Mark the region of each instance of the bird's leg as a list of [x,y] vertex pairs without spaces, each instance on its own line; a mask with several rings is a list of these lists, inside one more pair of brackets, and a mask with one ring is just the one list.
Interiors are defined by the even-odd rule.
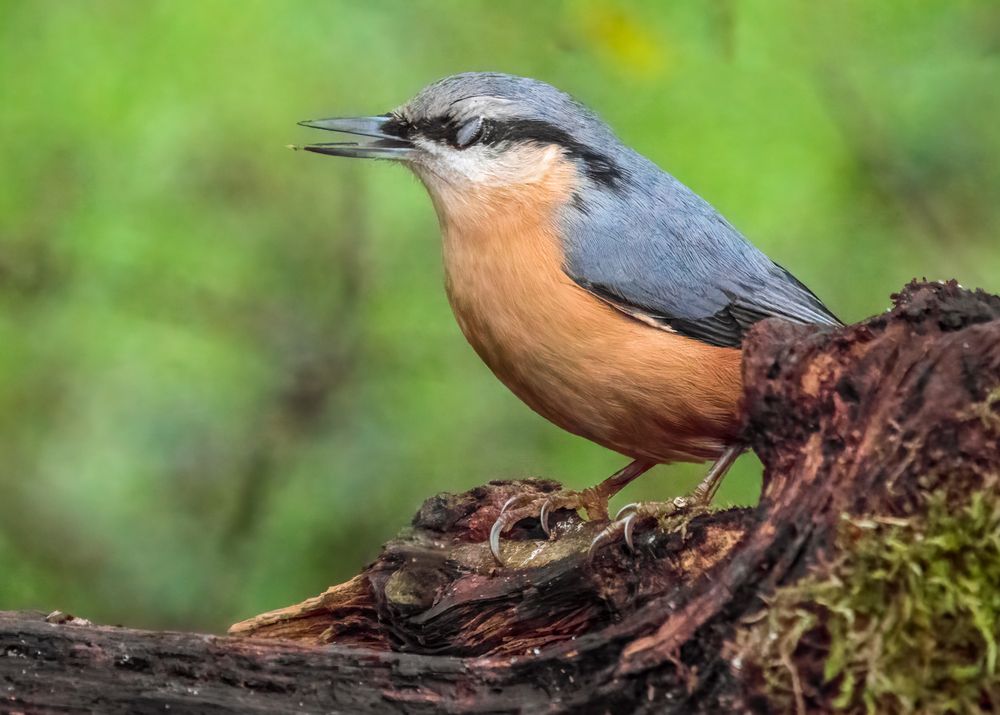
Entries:
[[649,470],[656,463],[637,459],[595,486],[580,491],[572,490],[563,490],[541,497],[511,497],[502,508],[500,515],[491,528],[489,542],[491,552],[499,563],[503,563],[500,554],[500,536],[520,520],[530,517],[538,517],[541,527],[547,536],[551,536],[548,521],[549,515],[554,511],[561,509],[585,509],[590,520],[608,520],[608,500],[632,481]]
[[[581,505],[587,512],[588,518],[592,520],[606,520],[608,516],[608,501],[632,481],[651,469],[654,463],[642,460],[635,460],[593,487],[587,488],[579,492]],[[543,527],[548,532],[546,523]]]
[[616,514],[614,521],[594,538],[590,547],[591,556],[604,545],[612,542],[620,536],[624,536],[627,547],[634,551],[633,532],[636,520],[646,517],[661,519],[685,510],[691,517],[707,510],[726,474],[732,465],[745,449],[743,445],[737,444],[729,447],[725,450],[696,488],[688,495],[664,502],[631,503],[625,506]]
[[736,460],[746,448],[740,443],[727,448],[720,457],[712,466],[706,475],[689,496],[679,498],[687,501],[679,505],[681,508],[694,505],[709,506],[725,476]]

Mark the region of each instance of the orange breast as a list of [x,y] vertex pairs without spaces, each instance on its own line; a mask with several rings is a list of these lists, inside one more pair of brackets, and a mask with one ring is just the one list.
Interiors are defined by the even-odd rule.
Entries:
[[475,350],[502,382],[532,408],[561,427],[624,454],[662,462],[713,460],[735,436],[741,390],[739,350],[710,346],[646,324],[620,313],[576,285],[562,270],[562,253],[552,219],[575,183],[575,169],[566,161],[552,159],[543,181],[524,187],[504,187],[451,196],[444,188],[432,193],[444,233],[444,258],[449,299],[461,329]]

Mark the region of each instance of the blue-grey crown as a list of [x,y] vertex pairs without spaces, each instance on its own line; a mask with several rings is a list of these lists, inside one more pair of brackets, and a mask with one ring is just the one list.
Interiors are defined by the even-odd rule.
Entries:
[[613,186],[624,178],[625,171],[614,154],[626,151],[609,127],[593,112],[566,93],[538,80],[499,73],[470,72],[450,76],[428,85],[411,100],[391,114],[394,120],[385,130],[402,137],[418,136],[444,142],[460,149],[474,142],[490,145],[499,145],[530,142],[560,145],[569,157],[581,163],[586,173],[596,182]]

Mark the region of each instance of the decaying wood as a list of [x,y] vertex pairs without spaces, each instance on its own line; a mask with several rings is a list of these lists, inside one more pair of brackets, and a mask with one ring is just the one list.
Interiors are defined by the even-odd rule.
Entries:
[[705,514],[660,525],[648,521],[637,528],[637,553],[612,544],[588,564],[585,549],[599,525],[584,523],[571,511],[554,514],[558,539],[546,542],[535,520],[522,521],[503,544],[507,567],[495,566],[484,543],[502,504],[515,491],[557,489],[555,482],[494,482],[463,494],[434,496],[363,574],[310,600],[233,626],[230,637],[142,632],[69,623],[51,624],[36,616],[5,614],[0,622],[0,687],[10,709],[107,708],[129,703],[132,710],[257,711],[644,711],[713,712],[747,704],[744,673],[726,658],[726,647],[744,618],[767,606],[761,597],[799,577],[831,551],[841,514],[903,516],[920,512],[928,492],[943,492],[957,503],[983,488],[994,489],[1000,459],[1000,298],[946,284],[909,285],[890,312],[845,329],[825,331],[770,320],[756,327],[745,343],[746,437],[766,466],[760,506]]

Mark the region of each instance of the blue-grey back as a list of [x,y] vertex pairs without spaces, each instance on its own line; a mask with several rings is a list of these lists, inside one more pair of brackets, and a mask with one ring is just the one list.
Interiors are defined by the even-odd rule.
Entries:
[[592,182],[565,211],[563,218],[567,273],[579,284],[625,310],[715,345],[738,346],[750,325],[766,317],[775,316],[802,323],[836,324],[840,323],[813,293],[749,242],[706,201],[648,160],[620,144],[607,148],[608,157],[620,166],[621,178],[611,186]]
[[566,273],[577,283],[631,315],[715,345],[738,346],[749,326],[765,317],[776,316],[803,323],[838,324],[837,320],[806,287],[752,245],[707,202],[640,154],[624,145],[604,121],[569,95],[539,80],[497,73],[466,73],[447,77],[428,86],[396,113],[413,122],[436,120],[455,128],[486,111],[489,128],[482,131],[483,142],[531,141],[560,144],[569,160],[578,163],[582,184],[562,215]]

